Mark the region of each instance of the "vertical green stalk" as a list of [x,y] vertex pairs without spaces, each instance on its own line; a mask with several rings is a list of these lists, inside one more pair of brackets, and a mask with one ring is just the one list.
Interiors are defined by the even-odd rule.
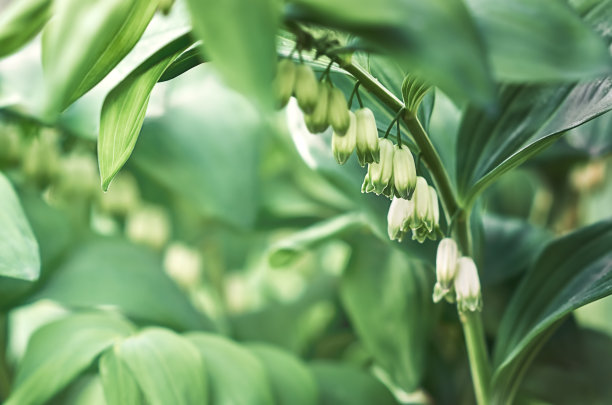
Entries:
[[489,392],[491,371],[484,335],[481,317],[479,312],[465,312],[459,311],[459,315],[465,336],[466,345],[470,366],[474,389],[478,405],[489,405]]

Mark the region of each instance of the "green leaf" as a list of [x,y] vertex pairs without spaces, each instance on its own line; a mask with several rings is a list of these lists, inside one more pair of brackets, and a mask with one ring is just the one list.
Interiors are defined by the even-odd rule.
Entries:
[[338,0],[334,1],[320,0],[293,0],[287,8],[289,19],[316,23],[346,31],[356,35],[364,40],[364,47],[377,51],[382,51],[391,56],[410,72],[430,79],[431,83],[438,86],[453,98],[469,99],[481,105],[491,100],[493,95],[493,85],[481,39],[468,11],[462,2],[457,0],[381,0],[374,2],[366,0]]
[[270,382],[276,405],[318,405],[318,392],[316,382],[312,373],[300,360],[291,354],[271,345],[261,344],[249,344],[248,348],[259,360],[263,365]]
[[122,405],[126,404],[135,405],[144,405],[144,399],[136,380],[127,366],[119,357],[120,344],[116,344],[101,356],[99,364],[99,370],[104,391],[104,395],[107,405]]
[[194,345],[186,339],[168,330],[157,328],[149,328],[138,334],[123,341],[116,350],[117,355],[129,369],[141,388],[149,405],[165,405],[169,404],[182,405],[200,404],[204,405],[208,404],[208,384],[206,378],[207,365],[202,359]]
[[75,315],[50,323],[42,327],[34,333],[29,342],[25,356],[18,366],[13,390],[5,405],[35,405],[45,403],[66,386],[76,377],[88,367],[101,352],[115,341],[132,333],[132,326],[120,318],[104,314],[91,313]]
[[75,249],[70,256],[56,271],[53,276],[31,300],[50,299],[70,307],[81,308],[110,305],[116,306],[126,315],[140,321],[163,325],[180,330],[201,329],[214,329],[212,322],[194,308],[186,297],[162,269],[159,257],[148,249],[131,244],[122,239],[96,239],[87,242]]
[[469,107],[465,113],[459,131],[457,146],[457,164],[458,182],[460,193],[464,199],[473,202],[476,196],[504,173],[519,165],[551,144],[567,131],[612,109],[612,93],[608,91],[612,83],[612,78],[604,78],[592,82],[554,86],[550,85],[532,86],[505,86],[500,89],[499,100],[499,114],[493,114],[477,107]]
[[112,90],[107,96],[102,107],[100,122],[100,133],[98,139],[98,159],[103,191],[107,190],[111,181],[125,163],[131,154],[138,138],[145,116],[151,91],[166,69],[179,56],[182,51],[193,43],[188,35],[183,35],[165,46],[149,58],[133,71]]
[[270,110],[273,105],[272,89],[271,82],[276,70],[277,57],[276,50],[276,35],[279,22],[279,2],[272,0],[253,0],[249,1],[235,0],[188,0],[195,32],[203,41],[207,54],[230,85],[259,102],[262,107]]
[[612,373],[612,339],[608,336],[588,330],[571,330],[555,334],[553,340],[547,344],[534,361],[533,365],[527,373],[520,392],[543,401],[557,405],[573,405],[577,404],[604,405],[609,403],[612,396],[612,388],[609,377]]
[[612,293],[612,253],[609,248],[612,244],[612,221],[606,221],[580,230],[555,240],[546,247],[525,277],[513,297],[502,320],[494,353],[494,368],[493,393],[494,403],[510,403],[530,361],[558,324],[573,310]]
[[319,361],[310,365],[310,369],[313,373],[319,387],[319,405],[396,405],[397,403],[388,389],[379,381],[369,374],[360,370],[347,365],[335,363]]
[[10,2],[8,7],[3,10],[0,16],[0,58],[13,53],[24,45],[30,40],[39,32],[50,17],[50,12],[51,0],[23,0]]
[[162,188],[174,192],[177,198],[185,201],[199,213],[210,219],[221,221],[240,228],[248,228],[253,224],[258,206],[258,189],[259,135],[268,134],[269,128],[264,127],[257,112],[244,98],[222,86],[207,64],[191,70],[171,81],[164,96],[165,113],[161,116],[146,120],[131,160],[137,171],[151,178]]
[[38,279],[40,272],[40,258],[38,244],[23,211],[18,198],[7,178],[0,171],[0,275],[20,279],[32,281]]
[[195,46],[182,53],[179,57],[174,60],[171,64],[164,72],[158,81],[162,82],[170,80],[203,63],[207,62],[206,58],[203,55],[203,49],[199,46]]
[[429,333],[434,318],[432,297],[433,285],[432,272],[421,263],[409,258],[399,250],[390,248],[373,238],[369,238],[354,246],[351,259],[343,275],[340,286],[341,299],[359,337],[368,351],[372,353],[375,363],[383,369],[394,384],[407,392],[412,392],[420,385],[425,369],[425,356]]
[[519,274],[526,269],[547,242],[551,239],[550,233],[543,229],[534,226],[522,220],[496,216],[490,214],[483,217],[485,234],[484,265],[480,270],[481,284],[486,285],[499,284]]
[[76,0],[59,0],[54,3],[54,15],[43,31],[42,57],[47,91],[46,113],[53,118],[94,86],[112,70],[134,46],[140,38],[157,8],[157,1],[141,0],[109,0],[101,2]]
[[187,339],[197,347],[207,366],[208,371],[212,402],[216,405],[270,405],[274,403],[271,391],[264,367],[258,359],[246,349],[231,341],[221,336],[202,333],[190,333],[186,335]]
[[360,228],[364,228],[366,224],[362,215],[358,213],[349,212],[345,214],[317,223],[290,236],[281,240],[270,247],[269,258],[270,265],[273,267],[283,267],[293,262],[301,254],[331,239],[339,237]]
[[606,43],[592,31],[566,3],[553,0],[467,0],[466,3],[473,15],[487,45],[493,69],[497,77],[506,81],[524,81],[535,82],[560,80],[569,81],[591,78],[612,72],[612,61]]

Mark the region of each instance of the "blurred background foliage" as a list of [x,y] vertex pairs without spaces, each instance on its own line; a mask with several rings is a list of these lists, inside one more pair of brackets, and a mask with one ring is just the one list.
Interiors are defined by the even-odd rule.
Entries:
[[[283,112],[267,115],[269,87],[263,77],[274,72],[276,53],[264,36],[274,37],[281,19],[274,1],[252,2],[253,14],[270,23],[253,34],[253,15],[245,11],[221,28],[207,27],[239,1],[217,2],[213,12],[188,2],[198,37],[204,39],[203,55],[212,57],[216,65],[184,57],[186,69],[174,63],[153,89],[135,150],[106,193],[101,191],[96,152],[102,106],[107,93],[151,55],[191,31],[185,4],[177,1],[168,17],[157,13],[137,44],[105,78],[64,110],[74,96],[62,82],[71,68],[51,53],[45,63],[56,66],[53,82],[67,94],[46,94],[39,29],[45,24],[48,2],[36,1],[31,30],[18,39],[0,32],[0,144],[1,239],[26,238],[31,269],[40,265],[40,277],[33,281],[15,278],[3,271],[0,281],[0,368],[1,392],[10,404],[65,404],[162,403],[238,403],[317,404],[472,403],[473,397],[461,329],[453,306],[432,304],[435,243],[389,242],[384,228],[389,201],[359,193],[364,171],[353,158],[342,168],[335,163],[329,147],[330,134],[310,135],[293,100]],[[499,138],[532,125],[519,141],[524,146],[561,132],[564,136],[522,167],[505,173],[481,196],[473,220],[485,308],[483,314],[488,343],[493,347],[504,313],[516,288],[545,245],[559,235],[612,218],[612,116],[604,111],[609,101],[609,77],[597,83],[600,96],[585,125],[548,128],[551,118],[525,99],[536,96],[568,109],[579,104],[591,79],[610,72],[609,43],[610,22],[601,19],[612,14],[610,1],[516,1],[515,11],[498,1],[336,1],[298,0],[284,5],[284,20],[332,27],[349,48],[360,50],[352,57],[398,97],[406,71],[417,72],[436,85],[421,104],[419,115],[461,195],[511,153],[503,150],[493,159],[466,138]],[[612,361],[612,301],[605,297],[564,318],[528,371],[518,399],[524,403],[605,404],[612,398],[605,376]],[[389,125],[394,114],[371,94],[363,91],[364,102],[374,110],[381,131]],[[331,80],[348,95],[354,82],[334,67]],[[282,55],[292,51],[292,36],[284,32],[275,44]],[[27,222],[18,230],[3,225],[23,211]],[[519,93],[504,111],[504,95],[514,89]],[[481,122],[504,121],[494,134]],[[9,6],[0,3],[0,23]],[[313,61],[319,73],[328,62]]]

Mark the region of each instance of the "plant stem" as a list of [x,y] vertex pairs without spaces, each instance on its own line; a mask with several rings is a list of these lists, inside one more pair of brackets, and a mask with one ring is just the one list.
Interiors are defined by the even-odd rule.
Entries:
[[478,312],[465,312],[459,311],[459,315],[464,332],[474,389],[478,405],[489,405],[489,397],[490,377],[491,373],[489,360],[484,339],[484,335],[480,313]]
[[[450,225],[451,218],[455,218],[455,228],[457,240],[464,255],[469,256],[473,255],[469,223],[469,217],[470,211],[463,208],[458,204],[447,172],[438,154],[421,124],[414,113],[405,108],[404,103],[361,67],[345,61],[337,57],[333,60],[359,81],[363,87],[375,96],[390,109],[399,115],[409,130],[415,143],[419,149],[419,156],[427,167],[431,175],[447,217],[447,221]],[[479,405],[488,405],[491,370],[480,312],[460,313],[459,314],[464,332],[472,376],[475,394]]]

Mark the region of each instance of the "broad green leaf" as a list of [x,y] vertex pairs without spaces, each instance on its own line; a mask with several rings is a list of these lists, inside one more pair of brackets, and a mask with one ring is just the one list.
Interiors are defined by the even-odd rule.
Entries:
[[[505,172],[519,165],[551,144],[567,131],[603,114],[612,109],[612,93],[608,90],[612,84],[612,77],[608,76],[591,81],[560,85],[506,85],[499,88],[497,113],[473,106],[467,108],[460,126],[457,144],[457,180],[460,196],[472,201],[478,194]],[[605,39],[606,44],[612,44],[612,2],[607,0],[599,2],[583,15],[584,22]]]
[[207,54],[229,85],[258,101],[263,108],[272,109],[273,102],[271,82],[275,72],[277,60],[276,47],[276,35],[279,22],[279,14],[280,3],[275,0],[252,0],[248,1],[236,0],[188,0],[195,32],[203,41]]
[[347,365],[328,362],[315,362],[310,365],[310,369],[314,375],[319,388],[319,405],[394,405],[399,404],[393,397],[390,391],[379,381],[369,374],[365,372]]
[[112,70],[134,46],[140,38],[157,8],[157,1],[141,0],[109,0],[105,1],[59,0],[54,3],[53,16],[43,31],[42,57],[47,91],[46,113],[53,118],[94,86]]
[[61,266],[55,271],[54,275],[30,300],[46,298],[70,307],[81,308],[110,305],[117,306],[125,315],[144,322],[163,325],[180,330],[201,329],[215,329],[211,321],[193,307],[187,298],[163,271],[160,258],[153,252],[145,248],[131,244],[122,239],[93,239],[76,248]]
[[116,350],[116,355],[130,370],[142,390],[148,404],[153,405],[165,405],[169,404],[178,405],[207,404],[209,396],[209,385],[206,379],[206,373],[208,366],[199,355],[197,348],[187,339],[168,330],[157,328],[150,328],[143,331],[137,335],[124,340]]
[[326,220],[300,231],[282,240],[270,247],[269,258],[270,265],[274,267],[281,267],[289,264],[295,260],[300,254],[329,240],[335,238],[348,234],[360,228],[364,228],[366,224],[361,214],[348,212],[349,213]]
[[144,405],[144,399],[137,382],[128,367],[119,357],[120,344],[116,344],[110,348],[101,356],[99,364],[99,370],[105,397],[107,405],[122,405],[126,404],[135,405]]
[[578,404],[599,405],[604,405],[609,403],[612,396],[612,387],[609,376],[612,375],[612,339],[608,336],[586,329],[582,329],[556,334],[536,358],[532,367],[528,370],[520,392],[555,405],[574,405]]
[[374,2],[366,0],[338,0],[334,1],[320,0],[292,0],[287,9],[289,19],[316,23],[347,31],[363,39],[366,48],[387,53],[412,73],[425,76],[453,98],[469,99],[481,105],[491,100],[493,95],[493,86],[482,42],[476,27],[463,2],[455,0],[432,0],[428,1],[412,0],[381,0]]
[[565,2],[553,0],[467,0],[466,3],[482,33],[488,48],[494,72],[498,78],[508,81],[527,81],[531,82],[560,80],[571,81],[594,77],[612,72],[612,59],[603,40],[596,35]]
[[502,319],[494,354],[494,366],[493,395],[494,403],[507,403],[511,401],[530,361],[555,328],[571,311],[612,293],[612,222],[608,220],[580,230],[551,242],[540,255],[516,291]]
[[584,124],[569,131],[565,138],[570,147],[574,149],[582,152],[589,158],[595,158],[604,156],[612,151],[612,139],[609,135],[612,131],[612,112],[608,112]]
[[107,190],[111,181],[125,163],[131,154],[138,138],[144,119],[151,91],[166,69],[192,42],[188,35],[183,35],[167,45],[154,54],[133,71],[110,92],[105,99],[102,109],[100,121],[100,133],[98,139],[98,159],[103,191]]
[[221,336],[202,333],[190,333],[186,335],[188,340],[197,347],[207,366],[212,402],[216,405],[272,405],[274,402],[264,366],[257,358],[245,348]]
[[48,324],[36,331],[29,341],[26,354],[18,366],[13,390],[5,405],[36,405],[45,403],[60,391],[89,366],[102,351],[118,340],[132,333],[132,326],[120,318],[100,313],[74,315]]
[[17,50],[29,41],[39,32],[50,17],[51,0],[19,0],[11,2],[7,9],[3,10],[0,16],[0,58],[10,54]]
[[7,178],[0,171],[0,275],[20,279],[32,281],[38,279],[40,272],[40,256],[37,242],[21,206],[19,200]]
[[[70,247],[74,237],[72,228],[67,217],[59,210],[50,206],[42,200],[39,192],[31,190],[20,195],[21,203],[39,247],[41,264],[39,281],[54,269],[60,258]],[[38,284],[30,281],[4,276],[0,276],[0,308],[6,310],[18,305],[23,299],[27,299],[28,294],[36,288]]]
[[612,78],[604,78],[592,82],[554,86],[550,85],[532,86],[506,86],[501,88],[499,96],[500,102],[498,115],[475,107],[468,108],[464,115],[458,135],[457,164],[458,182],[460,194],[471,202],[483,190],[505,172],[519,165],[551,144],[567,131],[612,109],[612,93],[608,91],[612,83]]
[[526,269],[543,247],[551,238],[550,232],[532,225],[522,220],[497,216],[490,214],[483,216],[485,245],[484,254],[484,264],[479,273],[482,285],[498,284],[519,274]]
[[130,161],[137,171],[153,179],[160,187],[175,193],[177,199],[182,199],[206,218],[227,223],[235,227],[249,228],[253,223],[258,205],[258,188],[259,136],[268,135],[269,128],[265,127],[255,109],[241,96],[221,85],[207,64],[190,70],[168,83],[169,87],[164,94],[164,115],[145,120],[141,134]]
[[206,58],[203,55],[203,50],[201,46],[195,46],[184,52],[170,64],[159,79],[158,81],[161,82],[167,81],[172,79],[201,64],[206,62]]
[[270,382],[276,405],[318,405],[318,392],[316,382],[311,372],[299,359],[288,353],[272,345],[260,344],[249,344],[248,348],[259,360],[263,365]]
[[74,381],[59,395],[55,397],[52,401],[47,403],[49,405],[107,405],[104,396],[103,389],[100,377],[96,374],[92,373],[88,373],[78,378]]
[[384,370],[394,384],[407,392],[412,392],[420,385],[425,369],[425,357],[428,338],[434,316],[431,294],[433,290],[433,273],[423,264],[412,259],[398,250],[390,248],[373,238],[369,238],[354,246],[351,259],[342,277],[340,288],[341,299],[359,337],[368,351],[372,353],[375,363]]

